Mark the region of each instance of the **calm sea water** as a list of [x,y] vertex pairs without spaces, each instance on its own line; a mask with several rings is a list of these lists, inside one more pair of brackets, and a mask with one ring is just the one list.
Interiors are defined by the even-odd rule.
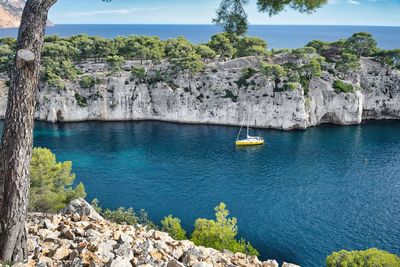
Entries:
[[106,207],[132,206],[136,209],[145,208],[153,220],[160,221],[165,215],[172,214],[179,217],[188,231],[192,230],[195,219],[199,217],[212,218],[215,206],[222,201],[226,203],[232,215],[237,217],[241,236],[251,241],[264,257],[298,263],[305,267],[323,266],[327,255],[341,249],[366,249],[374,246],[400,255],[400,122],[373,122],[358,126],[323,126],[302,131],[287,131],[261,130],[267,142],[266,146],[238,149],[233,144],[238,128],[234,127],[195,125],[184,125],[156,122],[93,122],[62,124],[52,124],[37,122],[35,132],[35,146],[49,147],[57,155],[59,160],[72,160],[77,179],[85,184],[89,200],[95,197]]
[[[250,25],[248,35],[253,36],[258,36],[266,40],[269,44],[269,48],[293,48],[302,47],[311,40],[315,39],[327,41],[335,41],[341,38],[347,38],[356,32],[364,31],[372,33],[378,42],[379,46],[384,49],[400,48],[400,27],[355,26],[302,26],[280,25]],[[111,38],[119,35],[126,36],[134,34],[137,35],[152,35],[159,36],[163,39],[184,36],[193,42],[198,43],[207,42],[212,35],[221,31],[219,27],[212,25],[58,25],[47,28],[47,34],[57,34],[61,36],[69,36],[84,33],[91,35],[100,36]],[[17,36],[17,29],[0,29],[0,37],[5,36]]]

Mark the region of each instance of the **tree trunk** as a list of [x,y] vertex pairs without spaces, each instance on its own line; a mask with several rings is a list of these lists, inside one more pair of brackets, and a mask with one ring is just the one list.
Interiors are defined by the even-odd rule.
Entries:
[[39,77],[41,54],[48,11],[57,0],[28,0],[24,9],[17,42],[17,54],[14,59],[11,75],[8,101],[0,152],[0,261],[11,261],[15,262],[27,260],[26,235],[25,222],[28,204],[28,198],[30,182],[29,177],[29,170],[33,141],[33,128],[34,122],[35,100]]

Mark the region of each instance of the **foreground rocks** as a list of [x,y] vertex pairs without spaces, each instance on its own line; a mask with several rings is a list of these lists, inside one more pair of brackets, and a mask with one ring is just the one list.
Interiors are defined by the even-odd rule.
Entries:
[[[27,223],[28,237],[29,262],[22,264],[18,264],[14,266],[68,266],[73,267],[88,266],[92,267],[101,266],[119,267],[140,266],[153,266],[176,267],[190,266],[195,267],[239,266],[278,267],[276,260],[261,261],[255,256],[247,256],[241,253],[232,253],[228,251],[222,253],[214,249],[196,246],[192,242],[187,240],[179,241],[172,239],[167,233],[146,229],[146,227],[115,224],[103,219],[86,201],[80,199],[73,201],[60,215],[36,213],[29,214]],[[284,263],[283,267],[297,267],[295,265]]]

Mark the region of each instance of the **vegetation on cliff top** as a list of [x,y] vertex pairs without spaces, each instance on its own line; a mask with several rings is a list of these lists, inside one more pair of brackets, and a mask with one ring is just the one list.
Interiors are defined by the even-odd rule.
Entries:
[[[203,70],[207,62],[216,58],[236,58],[248,56],[255,56],[260,58],[261,63],[257,71],[249,73],[247,69],[243,71],[243,77],[236,82],[238,87],[248,88],[247,80],[258,72],[274,79],[276,87],[285,90],[295,90],[300,83],[307,94],[310,80],[314,77],[319,77],[324,70],[340,77],[358,70],[360,66],[360,57],[373,57],[382,64],[390,68],[400,68],[400,49],[390,50],[380,50],[372,35],[362,32],[353,34],[350,38],[332,42],[326,42],[315,40],[308,43],[305,48],[293,49],[274,49],[268,52],[266,41],[256,37],[244,37],[227,33],[220,33],[212,36],[208,43],[196,45],[181,37],[163,40],[157,37],[141,36],[118,37],[111,39],[81,35],[64,38],[57,36],[46,36],[43,53],[41,77],[49,84],[59,89],[65,89],[65,80],[78,81],[82,88],[90,88],[96,84],[96,79],[90,75],[82,75],[81,70],[77,67],[79,63],[89,60],[96,62],[107,62],[110,72],[116,72],[122,70],[125,60],[151,61],[156,64],[166,59],[172,66],[176,73],[181,72],[187,72],[193,74]],[[8,38],[0,38],[0,72],[8,71],[10,62],[15,50],[15,39]],[[132,67],[132,79],[136,79],[142,82],[152,83],[170,80],[165,77],[172,75],[159,71],[150,77],[145,68]],[[336,92],[346,92],[341,89]],[[78,101],[83,106],[82,101]]]

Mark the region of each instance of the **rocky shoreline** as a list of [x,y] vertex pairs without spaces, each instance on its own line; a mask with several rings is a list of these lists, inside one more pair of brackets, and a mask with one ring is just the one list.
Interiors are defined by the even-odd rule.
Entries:
[[[42,267],[61,266],[68,266],[73,267],[88,266],[92,267],[99,266],[121,267],[138,266],[146,267],[151,266],[180,267],[188,266],[197,267],[247,266],[252,267],[279,267],[278,263],[274,260],[261,261],[255,256],[247,256],[241,253],[232,253],[228,251],[220,252],[214,249],[194,245],[191,241],[185,240],[178,241],[173,239],[166,233],[148,229],[142,226],[120,225],[104,220],[83,198],[72,201],[60,214],[29,213],[26,226],[28,233],[27,245],[29,253],[29,260],[25,263],[19,263],[12,266],[38,266]],[[299,267],[295,264],[283,263],[282,267]]]
[[[96,121],[125,121],[152,120],[189,123],[233,125],[242,125],[247,119],[247,112],[250,111],[250,126],[288,130],[295,129],[304,129],[326,123],[342,125],[358,124],[367,119],[400,119],[400,71],[393,69],[388,69],[372,58],[361,58],[360,70],[346,74],[329,72],[331,66],[327,63],[320,77],[314,77],[310,80],[308,92],[299,84],[292,90],[284,90],[278,81],[257,73],[244,81],[245,86],[239,84],[244,69],[249,68],[257,69],[261,61],[256,57],[247,57],[226,61],[213,60],[207,63],[204,71],[196,74],[183,73],[171,74],[171,67],[168,62],[155,63],[151,62],[127,61],[121,71],[110,73],[106,63],[87,62],[76,65],[84,75],[93,77],[96,81],[95,85],[89,88],[83,88],[78,81],[65,81],[65,89],[59,89],[42,82],[38,95],[35,116],[37,120],[52,122]],[[146,69],[148,75],[167,74],[171,76],[167,79],[160,76],[158,80],[145,82],[132,76],[131,71],[132,67],[140,67]],[[344,80],[358,89],[350,93],[337,92],[331,84],[337,79]],[[0,118],[4,118],[7,96],[7,89],[4,78],[0,83]]]

